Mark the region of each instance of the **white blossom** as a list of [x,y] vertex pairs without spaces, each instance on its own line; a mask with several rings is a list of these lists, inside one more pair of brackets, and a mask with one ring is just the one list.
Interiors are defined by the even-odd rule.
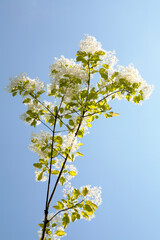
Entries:
[[102,192],[101,187],[91,187],[91,185],[86,185],[88,186],[81,187],[80,190],[81,192],[83,188],[86,187],[88,191],[87,195],[84,197],[85,202],[87,200],[93,201],[92,202],[98,206],[100,206],[102,203],[102,198],[101,196]]
[[79,45],[80,47],[80,51],[85,51],[86,53],[90,53],[94,54],[97,51],[103,51],[101,43],[97,41],[95,37],[91,36],[86,34],[83,40],[81,40]]
[[[28,109],[27,107],[27,111],[31,110],[33,112],[38,114],[40,110],[44,110],[44,107],[38,102],[35,101],[37,100],[33,100],[31,99],[29,103],[25,103],[26,106],[27,104]],[[30,123],[34,120],[31,118],[32,119],[28,121],[27,118],[30,117],[27,113],[26,111],[24,114],[20,115],[20,119],[26,123],[28,124],[32,124]],[[37,124],[35,125],[38,125],[42,122],[38,120],[37,120]]]
[[105,51],[104,49],[105,55],[102,55],[101,58],[102,60],[100,64],[102,65],[105,64],[109,65],[109,74],[112,74],[113,68],[117,63],[118,61],[117,57],[115,56],[116,52],[114,50],[112,51]]
[[24,90],[29,92],[32,91],[43,91],[45,90],[45,86],[44,83],[40,82],[38,78],[32,79],[28,77],[26,73],[22,73],[17,76],[13,78],[10,78],[10,83],[6,88],[8,92],[14,92],[12,91],[17,90],[18,87],[22,87],[22,91],[21,95],[24,97],[27,95],[24,95]]
[[63,192],[64,197],[67,197],[67,194],[70,194],[71,195],[73,191],[74,188],[71,186],[71,182],[68,182],[68,183],[64,185]]
[[79,146],[78,144],[79,142],[77,137],[75,137],[75,133],[70,132],[70,133],[67,134],[69,135],[63,135],[62,138],[63,136],[63,141],[62,148],[64,149],[70,147],[71,147],[72,144],[71,152],[70,152],[71,154],[76,152],[78,150]]
[[113,72],[113,67],[117,64],[118,60],[116,56],[115,55],[115,51],[105,51],[102,47],[101,43],[97,41],[95,37],[87,35],[85,35],[84,39],[80,41],[80,51],[86,51],[84,52],[94,54],[96,52],[101,51],[105,54],[99,56],[100,58],[100,62],[97,63],[97,68],[101,65],[105,64],[109,65],[109,74],[112,70]]
[[32,133],[31,138],[31,142],[29,146],[29,149],[34,152],[38,154],[39,158],[46,159],[50,158],[48,156],[49,152],[50,154],[51,148],[46,147],[47,148],[42,151],[42,147],[45,147],[47,145],[51,144],[52,140],[51,141],[52,135],[50,132],[41,131],[40,133]]
[[139,86],[138,90],[142,90],[143,92],[143,97],[144,99],[148,99],[151,94],[153,90],[153,86],[147,84],[146,82],[141,76],[136,68],[135,69],[133,64],[131,64],[126,67],[121,66],[117,66],[117,69],[119,73],[117,77],[117,81],[118,80],[122,78],[126,79],[128,81],[133,84],[134,83],[140,83],[140,88]]
[[[51,83],[48,85],[47,86],[47,91],[49,95],[51,93],[53,89],[58,93],[61,89],[64,89],[65,100],[68,101],[71,99],[72,95],[77,93],[82,85],[86,82],[87,78],[87,72],[82,68],[81,64],[76,63],[75,60],[71,59],[71,60],[68,59],[63,56],[61,56],[60,59],[55,58],[55,62],[50,66],[50,79]],[[78,84],[78,82],[74,80],[76,79],[74,78],[79,79],[80,82],[81,80],[81,84]],[[65,87],[61,85],[63,81],[67,82],[66,83]],[[68,75],[67,77],[64,75]]]
[[[76,173],[77,176],[78,171],[76,167],[72,164],[68,164],[70,163],[66,164],[63,172],[61,176],[65,178],[65,184],[66,184],[75,176],[73,176],[68,173],[72,171]],[[53,165],[52,170],[56,170],[60,171],[62,167],[62,165],[64,161],[64,159],[60,159],[56,158],[55,157],[56,163]]]

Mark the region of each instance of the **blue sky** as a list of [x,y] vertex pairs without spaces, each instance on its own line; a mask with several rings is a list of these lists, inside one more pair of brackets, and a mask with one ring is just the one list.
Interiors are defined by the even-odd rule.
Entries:
[[0,16],[1,36],[0,40],[1,52],[0,57],[1,79],[0,100],[1,110],[0,126],[1,136],[0,142],[1,150],[1,196],[0,200],[1,216],[0,220],[1,232],[1,238],[7,240],[20,240],[37,239],[37,224],[42,220],[45,199],[46,187],[45,183],[35,183],[33,164],[37,156],[29,151],[28,147],[30,135],[35,129],[26,125],[19,119],[19,115],[25,111],[25,107],[21,104],[20,97],[14,98],[3,90],[8,83],[9,77],[15,76],[21,72],[25,72],[32,78],[39,76],[41,81],[48,82],[49,65],[53,63],[54,57],[64,56],[70,58],[74,58],[79,42],[86,33],[95,36],[102,44],[105,50],[115,50],[120,64],[125,66],[132,62],[138,68],[142,76],[149,84],[153,84],[155,89],[149,100],[144,102],[142,106],[124,101],[116,101],[112,103],[114,111],[120,113],[119,117],[108,119],[102,118],[94,123],[90,133],[84,140],[84,145],[81,150],[85,158],[77,158],[76,164],[79,173],[73,182],[74,187],[88,184],[102,186],[103,192],[103,203],[96,212],[96,218],[90,222],[78,221],[67,228],[68,236],[63,239],[78,240],[96,239],[115,240],[160,240],[160,120],[160,76],[159,72],[160,58],[160,2],[155,0],[137,0],[133,1],[123,0],[114,0],[110,1],[104,0],[83,0],[79,1],[71,0],[0,0]]

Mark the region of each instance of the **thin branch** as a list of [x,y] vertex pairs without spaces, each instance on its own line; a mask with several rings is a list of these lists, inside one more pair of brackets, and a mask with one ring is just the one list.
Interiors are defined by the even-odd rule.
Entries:
[[48,212],[49,206],[50,204],[48,200],[49,198],[50,183],[51,181],[51,172],[52,166],[53,154],[54,138],[55,134],[56,124],[58,116],[59,111],[61,107],[64,97],[64,95],[61,100],[61,102],[59,106],[58,110],[56,114],[55,119],[53,130],[52,142],[51,147],[51,155],[50,164],[49,173],[48,184],[47,189],[46,204],[45,210],[44,213],[45,211],[44,223],[42,235],[42,240],[44,240],[46,231],[47,220],[48,216]]
[[63,117],[67,115],[69,115],[75,113],[77,113],[80,117],[79,111],[78,111],[74,109],[73,111],[65,114],[61,115]]
[[62,130],[58,131],[55,131],[55,133],[59,133],[68,131],[70,130]]
[[59,154],[64,160],[65,158],[60,152]]
[[44,104],[37,98],[33,95],[34,94],[29,93],[32,97],[46,109],[54,118],[56,116],[51,112],[49,108],[44,105],[46,104]]
[[116,91],[115,91],[109,94],[98,101],[97,101],[96,105],[97,104],[110,96],[118,92],[122,91],[123,90],[118,90]]
[[[48,214],[49,204],[48,205],[49,191],[50,187],[51,175],[52,161],[53,157],[52,156],[53,156],[53,152],[54,138],[55,131],[56,125],[57,117],[56,115],[53,129],[52,143],[51,145],[51,158],[50,162],[49,175],[47,188],[46,203],[45,209],[44,211],[45,215],[44,219],[44,223],[42,235],[42,240],[44,240],[45,236],[47,221]],[[59,113],[55,114],[58,115],[58,114]]]
[[52,132],[53,132],[51,128],[40,119],[39,121],[44,125]]
[[[44,104],[32,94],[30,93],[29,93],[32,97],[46,109],[55,119],[55,115],[51,112],[49,108],[44,105],[46,104]],[[59,116],[56,117],[67,127],[67,125],[61,120]]]
[[48,202],[48,205],[50,205],[50,203],[53,197],[57,187],[59,181],[63,171],[65,167],[65,165],[67,161],[69,154],[70,153],[75,139],[77,135],[79,130],[82,123],[82,121],[84,117],[85,111],[83,111],[83,113],[81,117],[81,120],[79,124],[75,133],[75,136],[73,137],[69,152],[66,156],[64,160],[63,164],[58,176],[54,187]]
[[85,200],[83,200],[78,203],[74,205],[73,206],[59,211],[51,217],[52,218],[47,221],[49,222],[60,213],[66,211],[67,211],[74,208],[79,204],[83,202]]

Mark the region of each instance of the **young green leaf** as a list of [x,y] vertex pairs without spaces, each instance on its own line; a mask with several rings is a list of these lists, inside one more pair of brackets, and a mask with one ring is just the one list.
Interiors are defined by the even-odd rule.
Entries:
[[62,222],[63,228],[65,229],[70,222],[70,219],[68,213],[64,213],[63,215]]
[[58,230],[54,233],[58,236],[62,236],[65,235],[65,232],[61,230]]

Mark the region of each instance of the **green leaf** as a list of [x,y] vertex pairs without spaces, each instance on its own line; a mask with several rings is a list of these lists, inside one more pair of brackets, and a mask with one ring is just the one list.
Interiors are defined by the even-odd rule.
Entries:
[[80,219],[80,214],[76,213],[78,212],[73,212],[71,215],[71,219],[73,223],[76,219]]
[[34,126],[35,127],[37,123],[36,119],[35,121],[34,119],[31,124],[31,126]]
[[62,202],[58,201],[57,200],[57,204],[59,208],[59,209],[63,209],[64,208],[64,204]]
[[82,130],[79,130],[77,134],[78,137],[81,138],[82,138],[84,133],[83,132]]
[[58,112],[58,107],[56,105],[54,108],[55,116]]
[[66,181],[64,177],[61,177],[60,180],[61,186],[62,184],[62,187],[65,182]]
[[90,205],[86,204],[83,206],[83,209],[88,212],[93,212],[93,210]]
[[59,174],[59,170],[51,170],[51,174],[58,175]]
[[12,96],[16,96],[17,94],[17,92],[13,92],[12,95]]
[[64,110],[61,106],[60,111],[61,115],[62,114]]
[[35,163],[32,165],[36,168],[42,169],[40,168],[42,168],[42,164],[40,163]]
[[74,126],[74,121],[70,119],[69,121],[69,125],[72,126]]
[[107,64],[103,64],[102,66],[107,69],[109,69],[109,65]]
[[82,191],[83,196],[86,196],[88,194],[88,190],[85,186]]
[[63,142],[62,137],[60,136],[55,136],[54,141],[61,145]]
[[50,237],[51,233],[51,232],[49,228],[46,228],[46,235],[47,233]]
[[63,117],[66,119],[68,119],[72,117],[72,116],[68,114]]
[[59,206],[56,205],[52,207],[55,208],[57,210],[59,210]]
[[87,64],[88,64],[87,60],[83,57],[81,56],[77,56],[76,61],[79,62],[80,62],[80,61],[86,65]]
[[[57,155],[57,151],[54,147],[52,154],[52,158],[53,158]],[[52,162],[53,162],[53,161],[52,160]]]
[[76,176],[78,174],[74,171],[69,171],[68,173],[72,176]]
[[77,213],[73,212],[71,215],[71,219],[73,223],[77,218]]
[[105,55],[105,52],[103,51],[96,51],[95,54],[100,55]]
[[84,51],[77,51],[76,57],[77,56],[83,56],[83,57],[87,56],[87,53]]
[[78,145],[78,146],[82,146],[84,144],[79,142]]
[[32,100],[29,98],[27,98],[23,100],[23,103],[28,103]]
[[40,223],[40,224],[37,225],[40,226],[42,229],[44,225],[45,224]]
[[106,113],[104,113],[104,117],[107,118],[108,118],[108,114]]
[[81,99],[83,99],[87,97],[88,93],[88,91],[86,90],[82,90],[80,94],[81,95]]
[[79,152],[77,152],[75,153],[79,156],[83,156],[83,154]]
[[40,181],[41,180],[43,176],[43,172],[41,172],[38,176],[37,180]]
[[127,101],[130,101],[131,97],[130,93],[129,95],[128,93],[126,96]]
[[94,119],[94,116],[92,116],[89,118],[89,119],[91,123]]
[[80,191],[78,189],[74,189],[73,191],[73,195],[76,199],[80,196],[78,195],[81,195]]
[[110,114],[112,117],[115,116],[120,116],[120,114],[112,112],[110,112]]
[[101,68],[100,67],[99,72],[102,78],[106,79],[107,81],[108,77],[108,72],[105,70],[107,69]]
[[56,227],[57,225],[58,224],[54,223],[52,224],[52,228]]
[[81,212],[82,216],[88,219],[89,219],[89,217],[86,212],[82,211]]
[[64,213],[66,214],[63,214],[62,223],[64,230],[70,222],[70,219],[68,213]]
[[97,205],[92,202],[93,201],[88,200],[84,203],[91,206],[94,210],[98,208]]
[[65,235],[65,232],[61,230],[59,230],[54,233],[58,236],[62,236]]

